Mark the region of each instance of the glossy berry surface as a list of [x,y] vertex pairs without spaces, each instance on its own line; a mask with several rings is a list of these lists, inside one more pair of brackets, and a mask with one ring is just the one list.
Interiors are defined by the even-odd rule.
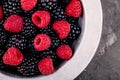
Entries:
[[69,61],[67,60],[71,59],[74,54],[75,47],[76,43],[80,36],[81,32],[81,25],[78,25],[79,19],[79,18],[82,19],[83,11],[81,2],[78,0],[1,0],[0,3],[0,71],[2,71],[5,73],[21,77],[33,77],[41,75],[48,75],[54,73],[61,65],[64,61]]

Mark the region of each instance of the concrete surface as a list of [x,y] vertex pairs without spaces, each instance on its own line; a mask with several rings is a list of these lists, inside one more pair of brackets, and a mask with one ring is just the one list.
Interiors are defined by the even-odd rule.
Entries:
[[83,73],[78,76],[75,80],[120,80],[120,0],[101,0],[103,9],[104,20],[103,25],[103,32],[101,41],[98,49],[96,53],[96,54],[91,62],[88,66],[84,71]]

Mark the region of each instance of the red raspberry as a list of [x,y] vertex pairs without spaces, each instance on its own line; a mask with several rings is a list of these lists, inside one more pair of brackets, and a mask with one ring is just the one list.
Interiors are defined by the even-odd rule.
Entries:
[[66,8],[66,13],[68,16],[72,16],[72,17],[76,18],[82,15],[82,5],[80,1],[78,0],[72,0],[68,5]]
[[39,51],[41,51],[45,50],[49,48],[51,44],[51,40],[49,36],[45,34],[39,34],[35,37],[34,42],[34,48]]
[[19,51],[20,50],[15,47],[10,47],[5,53],[5,55],[4,53],[2,60],[3,58],[3,63],[9,65],[14,66],[18,66],[20,63],[21,65],[21,63],[23,60],[23,56],[21,52]]
[[12,15],[6,19],[4,23],[4,27],[7,31],[12,32],[20,32],[23,28],[23,21],[22,17],[21,17],[17,15]]
[[67,37],[70,31],[70,25],[67,21],[63,20],[59,20],[61,21],[57,21],[52,25],[54,26],[52,26],[54,30],[55,30],[58,35],[60,39],[63,39]]
[[34,14],[33,12],[32,19],[32,20],[35,25],[40,28],[45,28],[50,22],[50,13],[47,11],[41,10],[36,11]]
[[0,7],[0,20],[4,19],[3,18],[3,10],[1,5]]
[[43,59],[39,62],[38,67],[39,71],[44,75],[46,75],[50,74],[54,72],[54,68],[53,63],[51,58],[45,58]]
[[62,44],[64,45],[60,45],[57,49],[56,52],[58,56],[62,59],[67,60],[71,58],[72,56],[72,50],[69,45],[68,45]]
[[21,0],[21,6],[23,10],[28,11],[32,10],[35,6],[37,4],[37,0]]

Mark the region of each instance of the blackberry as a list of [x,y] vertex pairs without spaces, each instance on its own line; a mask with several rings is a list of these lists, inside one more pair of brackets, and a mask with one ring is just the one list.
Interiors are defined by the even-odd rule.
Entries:
[[52,29],[52,25],[51,24],[49,25],[44,29],[38,29],[38,33],[43,33],[49,35],[49,36],[54,35],[54,31]]
[[71,40],[67,39],[64,39],[60,41],[60,45],[64,44],[71,45],[71,43],[72,45]]
[[7,47],[8,48],[12,46],[14,46],[20,49],[21,50],[25,50],[26,48],[26,43],[27,41],[24,36],[18,35],[14,35],[9,38],[6,48]]
[[2,58],[2,57],[5,52],[4,50],[0,49],[0,70],[5,69],[7,66],[3,63]]
[[60,6],[65,9],[67,5],[68,5],[71,0],[58,0],[59,6]]
[[61,60],[56,54],[53,50],[49,50],[47,51],[46,51],[42,53],[41,52],[41,57],[44,58],[48,57],[52,59],[54,66],[58,66],[56,65],[60,64],[61,61],[59,60]]
[[39,0],[38,3],[38,9],[42,9],[50,11],[57,5],[57,0]]
[[59,45],[60,41],[60,40],[52,29],[51,27],[53,26],[50,25],[44,29],[40,29],[39,32],[39,33],[43,33],[48,35],[51,39],[51,43],[52,41],[50,48],[50,49],[54,49]]
[[39,6],[35,6],[32,10],[28,11],[23,11],[23,15],[22,13],[23,16],[31,17],[34,12],[38,10],[37,7]]
[[0,26],[2,26],[4,24],[4,20],[1,20],[0,22]]
[[79,25],[77,24],[71,24],[71,30],[67,38],[68,39],[72,41],[75,40],[77,40],[80,35],[81,31],[81,29]]
[[72,24],[78,24],[78,18],[68,17],[67,16],[67,21]]
[[3,47],[7,40],[7,35],[5,31],[6,30],[4,30],[2,25],[0,25],[0,47]]
[[39,59],[38,61],[35,57],[28,57],[26,58],[25,58],[21,64],[21,66],[20,64],[17,68],[17,70],[19,73],[20,74],[23,76],[30,77],[35,76],[40,74],[38,68]]
[[54,50],[55,49],[59,46],[57,45],[60,45],[60,41],[61,41],[59,38],[54,35],[52,36],[51,37],[51,43],[52,41],[50,48]]
[[36,29],[34,25],[34,23],[33,25],[31,19],[27,18],[25,18],[24,23],[24,28],[21,33],[21,35],[22,35],[28,38],[36,35]]
[[54,7],[54,10],[52,12],[52,18],[55,20],[66,20],[67,17],[65,12],[63,8],[62,10],[62,8],[57,6],[58,7]]
[[39,54],[39,53],[34,47],[34,38],[30,38],[32,39],[28,40],[27,45],[28,52],[32,54]]
[[6,17],[7,17],[13,14],[20,14],[22,11],[20,3],[20,0],[6,0],[3,5],[3,10]]
[[0,5],[3,5],[6,0],[2,0],[0,3]]

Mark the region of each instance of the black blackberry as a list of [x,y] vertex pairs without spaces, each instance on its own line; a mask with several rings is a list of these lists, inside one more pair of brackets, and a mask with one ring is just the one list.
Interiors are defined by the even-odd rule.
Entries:
[[4,22],[4,20],[1,20],[0,22],[0,26],[2,26]]
[[54,30],[53,32],[52,25],[50,23],[46,28],[42,29],[38,29],[38,33],[43,33],[49,35],[49,36],[54,35]]
[[31,19],[32,14],[36,11],[38,10],[38,6],[35,6],[32,10],[28,11],[26,11],[24,10],[22,15],[25,16],[30,17]]
[[6,17],[7,15],[7,17],[13,14],[20,14],[22,11],[20,3],[20,0],[6,0],[3,5],[3,10]]
[[21,66],[20,64],[17,68],[17,70],[19,73],[20,74],[25,77],[25,76],[28,77],[36,76],[40,74],[38,68],[38,66],[39,60],[38,60],[34,57],[28,57],[26,58],[25,58],[21,64]]
[[68,5],[71,0],[58,0],[59,5],[58,3],[58,5],[65,9],[67,5]]
[[68,17],[67,16],[67,21],[72,24],[78,24],[78,18]]
[[54,66],[58,66],[56,65],[60,64],[61,61],[59,60],[61,60],[53,50],[50,50],[46,51],[42,53],[41,52],[41,57],[44,58],[48,57],[52,59]]
[[7,66],[3,63],[2,59],[3,55],[5,52],[4,50],[0,49],[0,70],[5,69]]
[[0,3],[0,5],[3,5],[6,0],[1,0]]
[[69,45],[71,45],[72,44],[71,40],[70,40],[66,38],[67,39],[60,40],[60,45],[64,44]]
[[25,50],[27,45],[26,44],[27,41],[24,36],[18,35],[14,35],[9,38],[6,48],[7,47],[8,48],[12,46],[14,46],[20,49],[21,50]]
[[28,52],[32,54],[39,54],[39,53],[34,47],[34,38],[30,38],[32,39],[28,40],[27,45]]
[[52,18],[55,20],[66,20],[67,17],[65,12],[63,8],[57,6],[53,8],[55,9],[52,11]]
[[7,40],[7,35],[2,25],[0,25],[0,47],[3,47]]
[[57,0],[39,0],[38,3],[38,9],[42,9],[50,11],[57,5]]
[[53,35],[52,37],[51,35],[51,43],[52,41],[50,48],[54,50],[58,47],[59,44],[60,46],[60,42],[61,40],[57,37],[55,36],[57,35]]
[[51,43],[52,41],[50,48],[51,49],[55,49],[56,46],[57,48],[58,44],[59,46],[60,40],[52,29],[52,25],[50,25],[44,29],[39,29],[39,33],[43,33],[48,35],[51,39]]
[[72,40],[77,40],[80,35],[81,31],[81,29],[79,25],[77,24],[71,24],[71,30],[67,38],[68,39],[74,41]]
[[20,34],[28,38],[31,37],[35,36],[36,34],[36,29],[34,25],[31,20],[32,19],[30,19],[26,17],[24,20],[24,28]]

